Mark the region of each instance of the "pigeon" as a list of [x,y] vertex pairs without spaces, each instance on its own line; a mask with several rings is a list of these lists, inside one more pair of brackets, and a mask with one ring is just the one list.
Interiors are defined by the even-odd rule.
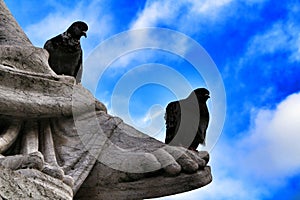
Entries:
[[166,134],[165,143],[176,146],[182,146],[186,148],[194,151],[198,148],[199,144],[205,145],[206,131],[208,127],[209,121],[209,112],[206,103],[209,97],[210,98],[208,89],[203,88],[198,88],[193,91],[187,98],[169,103],[166,108],[165,118],[166,122]]
[[80,38],[83,36],[87,37],[86,32],[88,29],[88,25],[84,22],[80,21],[76,21],[63,33],[46,41],[44,48],[48,51],[49,55],[48,63],[54,72],[59,75],[66,75],[75,77],[77,83],[81,83],[82,71],[82,49],[80,43]]

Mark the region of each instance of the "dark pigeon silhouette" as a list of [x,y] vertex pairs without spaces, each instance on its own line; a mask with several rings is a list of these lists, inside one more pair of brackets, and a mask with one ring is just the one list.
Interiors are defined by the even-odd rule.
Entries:
[[49,52],[49,59],[48,61],[50,66],[55,73],[61,75],[67,75],[75,77],[77,83],[81,83],[82,71],[82,49],[80,43],[80,38],[83,36],[87,37],[86,32],[88,28],[87,24],[81,21],[77,21],[72,24],[65,32],[45,42],[44,48]]
[[198,88],[193,91],[186,99],[181,100],[172,102],[167,105],[166,110],[165,118],[166,122],[166,134],[165,143],[176,146],[182,146],[191,150],[197,151],[197,148],[199,144],[205,145],[206,131],[208,127],[209,121],[209,112],[206,103],[207,99],[210,98],[208,89],[203,88]]

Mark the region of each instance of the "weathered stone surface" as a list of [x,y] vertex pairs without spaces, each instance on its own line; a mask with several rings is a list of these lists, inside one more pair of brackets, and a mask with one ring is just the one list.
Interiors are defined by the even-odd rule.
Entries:
[[[72,116],[72,110],[75,106],[78,111],[87,111],[86,107],[90,107],[95,108],[94,97],[85,89],[80,85],[74,85],[66,81],[55,80],[55,78],[44,74],[41,76],[37,73],[29,73],[25,71],[13,69],[3,65],[0,60],[0,115],[27,118],[67,116]],[[67,77],[69,78],[74,81],[75,79],[71,77]],[[68,80],[65,77],[61,80]],[[74,99],[78,97],[78,100]],[[25,47],[24,51],[26,51]]]
[[[79,200],[84,200],[88,199],[93,200],[104,200],[108,199],[121,200],[136,200],[141,199],[158,197],[170,195],[188,191],[199,188],[210,183],[212,179],[210,167],[205,167],[204,169],[197,172],[192,175],[182,173],[175,177],[170,177],[162,175],[158,176],[148,177],[144,175],[143,179],[137,180],[133,179],[125,181],[123,178],[127,175],[121,173],[117,178],[116,176],[118,173],[112,171],[108,168],[104,166],[99,163],[97,163],[94,168],[95,168],[77,193],[74,199]],[[111,180],[124,180],[122,181],[110,182]]]
[[5,4],[4,1],[0,1],[0,20],[2,25],[5,24],[5,26],[0,26],[0,45],[12,45],[10,44],[17,45],[27,45],[31,46],[32,45],[30,41],[26,36],[24,32],[20,27],[13,17],[10,13]]
[[21,155],[7,156],[1,156],[0,159],[0,166],[1,166],[14,170],[22,169],[27,168],[31,168],[39,170],[42,170],[44,167],[44,160],[43,155],[39,152],[33,152],[33,153]]
[[13,200],[18,199],[30,199],[47,200],[52,199],[71,200],[73,196],[72,189],[63,183],[63,182],[46,175],[37,170],[30,169],[15,171],[9,170],[11,169],[4,168],[0,166],[0,198]]
[[[116,170],[111,168],[100,162],[96,162],[95,166],[85,181],[82,185],[74,198],[80,200],[90,199],[93,200],[112,199],[121,200],[125,199],[132,200],[165,196],[193,190],[204,186],[210,183],[212,179],[211,171],[209,166],[199,166],[199,168],[194,174],[187,174],[183,172],[175,174],[165,173],[162,169],[154,172],[144,173],[129,173]],[[206,160],[207,156],[207,152],[199,152],[199,159]],[[207,161],[205,161],[205,165],[206,165]]]

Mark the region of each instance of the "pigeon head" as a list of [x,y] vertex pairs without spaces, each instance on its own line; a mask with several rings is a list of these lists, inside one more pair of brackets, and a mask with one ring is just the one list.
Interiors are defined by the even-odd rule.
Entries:
[[197,88],[199,89],[195,89],[194,92],[196,95],[198,99],[198,101],[202,102],[206,102],[209,97],[210,99],[210,92],[205,88]]
[[88,25],[84,22],[80,21],[76,21],[78,22],[74,22],[67,30],[67,33],[71,34],[72,37],[79,40],[82,37],[80,36],[84,36],[87,37],[86,32],[88,29]]

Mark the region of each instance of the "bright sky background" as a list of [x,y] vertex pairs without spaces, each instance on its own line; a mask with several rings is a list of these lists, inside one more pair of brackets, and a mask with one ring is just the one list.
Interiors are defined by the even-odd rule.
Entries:
[[[46,40],[66,30],[73,21],[82,20],[89,24],[88,38],[81,39],[86,62],[101,42],[121,32],[133,29],[149,27],[158,27],[167,28],[184,34],[202,45],[215,63],[223,79],[227,98],[226,103],[226,118],[222,133],[215,146],[210,150],[213,182],[206,187],[190,192],[160,199],[171,200],[179,199],[188,200],[247,200],[260,199],[264,200],[279,199],[295,200],[300,198],[300,75],[300,2],[296,0],[277,1],[265,0],[179,0],[99,0],[83,1],[29,0],[5,0],[10,10],[35,46],[42,47]],[[85,66],[83,85],[89,88],[92,83],[96,89],[93,93],[107,105],[110,113],[123,117],[123,113],[115,109],[111,99],[119,96],[113,92],[119,81],[128,75],[135,77],[155,79],[154,84],[141,83],[133,93],[126,97],[120,95],[118,103],[125,105],[130,116],[124,116],[124,120],[148,134],[161,140],[164,138],[164,109],[168,102],[187,96],[190,91],[186,87],[176,94],[166,86],[158,85],[151,69],[166,69],[162,66],[167,66],[170,71],[166,72],[157,71],[157,77],[172,80],[172,69],[179,75],[173,84],[182,76],[189,82],[191,88],[206,87],[205,77],[201,77],[188,62],[175,54],[155,49],[140,49],[122,56],[109,66],[98,81],[90,83],[88,78],[96,73]],[[189,44],[174,40],[174,45],[183,51]],[[208,102],[210,110],[214,108],[213,94]],[[213,135],[213,127],[209,127],[208,134]],[[178,89],[183,85],[178,80]],[[114,48],[118,48],[120,44],[114,44]],[[136,38],[144,40],[148,38]],[[142,65],[142,68],[134,68]]]

